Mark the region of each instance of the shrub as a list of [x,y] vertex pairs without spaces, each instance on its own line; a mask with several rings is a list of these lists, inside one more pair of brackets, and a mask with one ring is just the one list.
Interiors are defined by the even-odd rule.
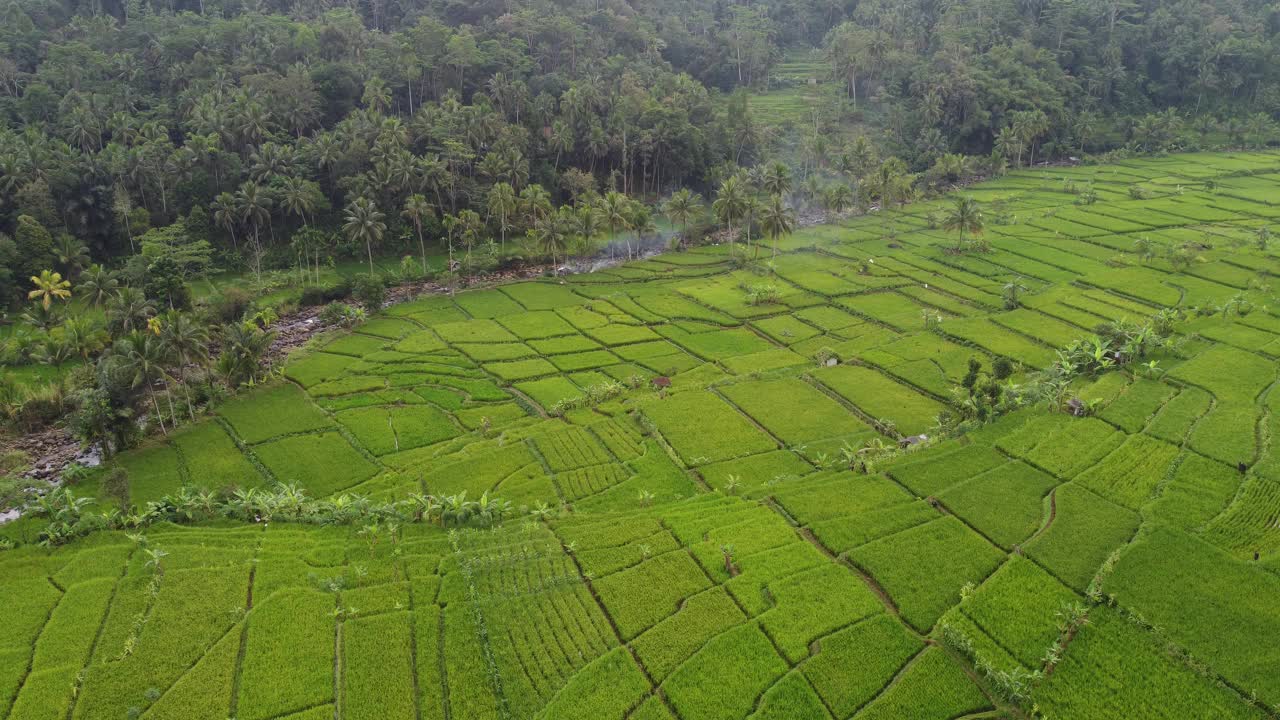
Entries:
[[117,466],[110,470],[102,482],[103,493],[121,507],[127,507],[130,501],[129,482],[128,472],[122,467]]
[[382,278],[368,274],[363,274],[356,277],[352,285],[352,296],[369,310],[377,310],[381,308],[385,300],[386,292],[385,284]]
[[320,321],[327,325],[335,325],[345,328],[349,328],[363,321],[366,316],[365,310],[340,302],[332,302],[324,307],[319,316]]
[[777,286],[769,283],[758,283],[745,288],[747,296],[747,303],[754,306],[759,305],[775,304],[780,302],[780,291]]
[[299,304],[304,307],[312,307],[325,304],[326,300],[326,291],[324,288],[312,286],[314,287],[308,287],[303,290],[299,300]]
[[239,321],[247,315],[253,304],[253,299],[250,293],[242,288],[233,286],[227,288],[210,302],[209,311],[212,316],[223,323],[229,323]]

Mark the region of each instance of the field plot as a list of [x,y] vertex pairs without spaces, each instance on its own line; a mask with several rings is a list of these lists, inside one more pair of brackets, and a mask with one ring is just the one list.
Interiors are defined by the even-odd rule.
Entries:
[[[684,461],[692,465],[704,464],[776,449],[776,443],[725,401],[708,394],[686,392],[670,398],[650,402],[643,408],[643,412],[677,451]],[[696,427],[715,428],[715,432],[697,432]]]
[[896,602],[906,620],[921,631],[926,631],[940,618],[944,611],[958,600],[960,588],[967,583],[979,583],[997,567],[1003,554],[954,518],[943,518],[881,539],[858,548],[850,554],[851,559],[876,579]]
[[872,369],[856,366],[843,365],[835,367],[824,368],[814,373],[818,381],[859,408],[872,419],[888,419],[903,434],[914,434],[926,430],[933,425],[943,406],[938,402],[908,387],[893,381]]
[[828,439],[872,434],[871,428],[837,402],[801,379],[744,382],[725,386],[723,390],[725,396],[788,445],[797,445]]
[[1070,649],[1051,677],[1036,693],[1036,702],[1046,710],[1060,717],[1121,717],[1139,720],[1159,720],[1170,717],[1263,718],[1263,713],[1244,704],[1240,696],[1202,676],[1167,655],[1156,639],[1110,609],[1102,608],[1091,614],[1091,621],[1072,643]]
[[[278,378],[219,403],[208,417],[149,439],[71,486],[89,523],[117,525],[62,543],[36,514],[1,527],[0,717],[9,719],[278,720],[819,720],[1002,718],[1273,718],[1280,701],[1280,453],[1280,316],[1271,290],[1280,254],[1258,248],[1257,229],[1280,215],[1274,196],[1280,153],[1131,158],[1116,166],[1036,167],[966,188],[986,208],[991,252],[950,253],[955,234],[933,226],[945,198],[796,230],[772,266],[738,267],[723,246],[696,247],[588,273],[402,302],[289,358]],[[784,86],[751,100],[805,118],[822,83]],[[982,366],[974,387],[1018,399],[982,418],[963,385],[972,359]],[[1157,347],[1125,344],[1157,322],[1172,326],[1171,342]],[[1185,242],[1204,260],[1176,269],[1166,253]],[[1076,204],[1067,182],[1093,187],[1097,202]],[[1084,338],[1092,359],[1058,352]],[[817,73],[817,63],[792,61],[797,79]],[[1142,237],[1157,247],[1154,258],[1138,257]],[[166,422],[186,413],[159,400]],[[1157,197],[1131,198],[1136,183]]]

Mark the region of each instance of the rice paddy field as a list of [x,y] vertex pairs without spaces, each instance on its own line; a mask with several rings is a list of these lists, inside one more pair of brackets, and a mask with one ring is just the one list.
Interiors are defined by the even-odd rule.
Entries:
[[[928,221],[947,199],[800,231],[784,240],[772,274],[732,268],[726,247],[697,248],[587,275],[518,284],[401,304],[289,361],[280,380],[221,405],[214,417],[119,457],[135,505],[188,489],[264,488],[291,482],[314,497],[385,502],[417,494],[498,496],[518,511],[496,529],[219,521],[146,527],[141,537],[104,531],[51,550],[36,546],[23,522],[4,528],[19,545],[0,554],[0,718],[256,720],[624,719],[643,720],[1044,718],[1049,719],[1276,718],[1280,709],[1280,394],[1276,393],[1280,316],[1271,285],[1280,269],[1280,247],[1259,248],[1256,233],[1280,214],[1280,154],[1250,153],[1138,158],[1121,164],[1018,172],[965,190],[988,210],[989,253],[950,255],[953,239]],[[1190,310],[1155,372],[1113,372],[1077,381],[1072,390],[1095,408],[1088,418],[1028,407],[959,437],[939,437],[862,472],[851,469],[843,451],[930,433],[972,358],[1015,362],[1014,383],[1052,362],[1059,347],[1110,320],[1142,321],[1167,306]],[[1160,248],[1194,242],[1196,261],[1176,271]],[[752,305],[748,289],[774,284],[778,302]],[[1063,188],[1091,183],[1099,200],[1081,205]],[[1022,284],[1021,308],[1005,309],[1004,286]],[[1145,262],[1133,249],[1144,238],[1157,249]]]

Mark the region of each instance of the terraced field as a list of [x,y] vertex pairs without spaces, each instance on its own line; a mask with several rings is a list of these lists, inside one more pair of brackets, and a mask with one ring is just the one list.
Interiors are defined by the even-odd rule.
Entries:
[[[1176,156],[1015,174],[967,190],[988,209],[989,254],[949,255],[954,239],[929,224],[944,200],[786,237],[773,274],[732,269],[725,248],[699,248],[588,275],[422,299],[395,307],[289,363],[280,382],[222,405],[214,418],[120,458],[137,505],[187,489],[268,488],[286,482],[351,509],[428,494],[501,497],[522,509],[551,508],[489,529],[456,529],[373,515],[347,525],[216,521],[98,534],[49,551],[29,543],[0,554],[0,600],[8,611],[0,641],[0,717],[278,720],[858,718],[1269,718],[1280,708],[1280,396],[1275,393],[1280,326],[1272,287],[1280,252],[1258,245],[1258,230],[1280,215],[1280,154]],[[932,430],[972,359],[1015,361],[1014,384],[1053,361],[1060,346],[1110,320],[1143,320],[1172,305],[1189,311],[1153,372],[1116,371],[1076,380],[1070,391],[1092,404],[1090,418],[1037,406],[873,463],[860,450]],[[1194,242],[1196,259],[1177,272],[1160,247]],[[777,304],[750,304],[747,289],[763,283],[777,286]],[[1080,205],[1066,189],[1091,183],[1099,200]],[[1004,286],[1025,285],[1019,309],[1005,310]],[[1145,262],[1134,250],[1141,238],[1157,246]]]

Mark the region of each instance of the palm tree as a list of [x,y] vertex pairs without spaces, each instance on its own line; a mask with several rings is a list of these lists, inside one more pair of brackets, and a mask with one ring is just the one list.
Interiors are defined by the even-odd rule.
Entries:
[[773,246],[773,256],[776,260],[778,249],[778,240],[780,236],[788,235],[793,231],[795,220],[793,211],[785,205],[780,194],[774,194],[764,206],[761,215],[761,224],[763,231],[771,237]]
[[535,184],[523,189],[520,193],[518,203],[526,225],[530,227],[539,219],[551,213],[553,209],[549,193],[539,185]]
[[[117,340],[111,352],[123,361],[123,366],[133,388],[145,387],[149,389],[164,373],[163,365],[165,356],[160,339],[148,332],[135,329]],[[162,414],[154,393],[150,393],[155,412],[163,433],[167,434]]]
[[686,188],[675,192],[663,207],[664,213],[670,221],[680,226],[682,238],[686,234],[688,221],[701,214],[703,209],[701,198]]
[[635,234],[637,242],[637,253],[641,250],[643,238],[656,232],[656,227],[651,208],[642,202],[636,202],[632,204],[628,225]]
[[[177,312],[169,312],[162,325],[160,339],[166,354],[174,360],[178,368],[179,378],[185,389],[187,378],[187,369],[190,364],[203,363],[208,357],[208,332],[205,326],[192,320],[189,315]],[[190,417],[194,422],[194,415],[189,392],[185,392]]]
[[[20,316],[21,320],[32,327],[47,333],[64,320],[64,314],[59,306],[46,307],[36,302]],[[42,338],[33,338],[32,343],[40,342]]]
[[261,281],[261,264],[262,252],[259,233],[261,224],[270,222],[270,209],[273,203],[260,186],[250,181],[246,181],[236,193],[235,200],[238,216],[241,221],[246,223],[252,228],[253,244],[254,245],[252,263],[257,280]]
[[432,207],[423,194],[413,194],[406,199],[401,215],[413,223],[420,245],[422,266],[424,277],[428,271],[424,237],[422,231],[422,225],[424,218],[433,216],[434,212]]
[[79,294],[87,298],[93,306],[97,307],[114,295],[118,286],[118,282],[113,273],[99,265],[95,264],[90,266],[82,276],[78,288]]
[[791,172],[787,165],[779,161],[775,161],[764,169],[760,178],[760,186],[767,193],[771,195],[784,196],[790,192],[792,188]]
[[61,326],[63,339],[67,346],[87,361],[90,355],[102,348],[104,333],[93,319],[85,315],[78,315],[65,320]]
[[585,204],[577,208],[575,230],[582,242],[585,255],[594,252],[594,241],[601,236],[603,216],[600,210],[592,205]]
[[1020,293],[1026,291],[1028,288],[1020,283],[1021,277],[1016,277],[1002,287],[1002,292],[1004,305],[1007,310],[1017,309],[1020,305]]
[[246,381],[256,379],[259,373],[261,361],[270,347],[275,333],[261,330],[255,324],[238,322],[223,326],[220,336],[223,349],[218,361],[217,369],[230,386],[234,387]]
[[109,324],[113,334],[118,335],[138,331],[145,327],[148,319],[155,315],[155,307],[139,289],[125,286],[119,289],[114,297],[107,303],[106,312]]
[[385,216],[377,208],[372,201],[364,197],[356,199],[347,206],[343,230],[351,241],[365,244],[369,263],[370,275],[374,275],[374,266],[372,256],[372,245],[380,242],[386,229],[386,225],[383,221]]
[[310,181],[301,178],[291,177],[285,177],[282,182],[280,191],[281,206],[285,213],[299,215],[305,228],[308,223],[307,215],[314,211],[319,193],[318,188]]
[[[758,214],[760,210],[760,200],[756,193],[749,191],[745,193],[743,201],[743,211],[742,215],[743,225],[746,231],[746,242],[750,250],[752,241],[752,231]],[[758,245],[754,250],[758,256]]]
[[65,300],[71,296],[71,283],[63,279],[60,273],[44,269],[39,276],[33,276],[29,279],[35,286],[34,290],[29,291],[28,298],[33,301],[39,300],[44,310],[49,311],[53,300]]
[[213,218],[215,223],[228,231],[233,243],[233,250],[238,253],[238,244],[235,229],[239,221],[239,213],[234,196],[228,192],[220,192],[211,203],[213,210]]
[[562,207],[558,212],[546,216],[538,221],[529,232],[529,237],[537,248],[543,253],[551,256],[553,265],[553,274],[558,276],[558,257],[567,251],[571,237],[572,228],[576,221],[569,207]]
[[828,211],[837,215],[841,212],[853,202],[853,190],[847,183],[835,183],[827,188],[823,194],[823,203]]
[[55,247],[56,260],[66,273],[68,278],[78,275],[81,270],[89,265],[91,261],[88,248],[76,238],[70,235],[64,234],[59,237]]
[[[603,220],[610,231],[610,242],[611,244],[621,228],[628,228],[630,220],[630,199],[625,195],[617,191],[610,191],[602,198],[599,209]],[[627,243],[629,259],[631,254],[629,238]]]
[[572,152],[576,143],[572,127],[567,123],[561,120],[557,120],[552,123],[548,145],[556,153],[554,167],[557,174],[562,154]]
[[729,231],[730,253],[732,257],[735,239],[733,228],[734,221],[740,218],[744,212],[745,196],[741,183],[737,176],[732,176],[722,181],[715,200],[712,205],[712,210],[719,221],[727,224]]
[[973,198],[963,196],[956,198],[954,205],[944,221],[943,226],[948,231],[958,231],[958,241],[955,249],[958,253],[963,250],[965,232],[975,235],[981,234],[984,228],[983,216],[978,204]]
[[460,237],[466,249],[466,266],[469,274],[473,267],[471,261],[473,249],[480,243],[484,227],[483,219],[474,211],[467,208],[458,213],[457,226],[460,232]]
[[903,161],[896,157],[890,157],[882,162],[873,177],[873,188],[880,200],[880,210],[885,223],[885,230],[887,235],[890,218],[888,211],[893,202],[904,202],[910,190],[911,177],[907,171],[907,167]]
[[455,234],[460,230],[460,222],[458,217],[454,215],[445,213],[442,218],[442,225],[445,229],[448,258],[447,272],[450,283],[450,295],[452,296],[454,292],[454,278],[456,274],[456,264],[454,256],[454,242]]
[[502,249],[505,253],[505,242],[506,234],[511,226],[511,217],[517,210],[518,206],[516,193],[512,185],[504,181],[493,185],[488,194],[487,209],[490,219],[497,218],[498,225],[500,232]]

